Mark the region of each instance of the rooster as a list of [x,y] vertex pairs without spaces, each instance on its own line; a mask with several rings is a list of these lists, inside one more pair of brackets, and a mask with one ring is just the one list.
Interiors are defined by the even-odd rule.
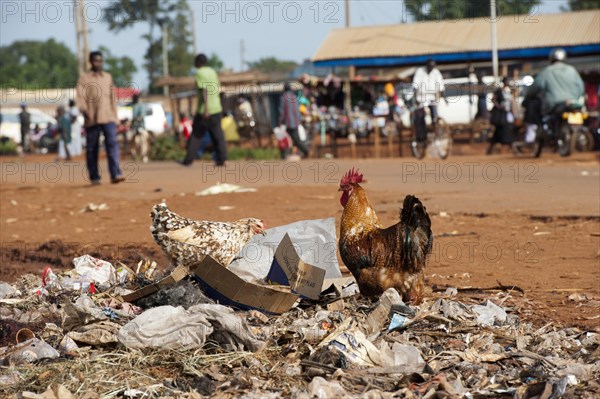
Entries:
[[428,254],[431,252],[433,240],[430,218],[419,199],[411,195],[406,195],[400,215],[400,222],[388,228],[383,228],[367,197],[365,190],[359,185],[363,180],[363,175],[353,168],[341,179],[339,191],[343,192],[340,201],[344,209],[342,214],[339,246],[341,258],[356,279],[361,293],[366,296],[379,296],[387,289],[393,287],[397,289],[405,301],[415,304],[421,304],[424,294],[424,271]]
[[173,266],[183,265],[188,268],[193,265],[202,261],[207,254],[224,266],[228,266],[234,258],[252,237],[257,234],[265,234],[265,224],[261,219],[247,218],[232,222],[197,221],[185,218],[169,210],[165,202],[154,206],[150,214],[152,221],[150,229],[155,241],[163,250],[170,260]]

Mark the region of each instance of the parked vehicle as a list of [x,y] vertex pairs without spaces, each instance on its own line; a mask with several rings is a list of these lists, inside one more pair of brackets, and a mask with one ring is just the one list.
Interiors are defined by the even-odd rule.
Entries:
[[[21,139],[19,115],[22,109],[16,107],[14,108],[2,108],[0,112],[2,116],[2,122],[0,126],[0,137],[6,137],[12,140],[17,144],[21,144]],[[30,121],[31,121],[30,128],[32,132],[37,125],[40,130],[45,130],[52,126],[56,126],[57,122],[56,119],[36,108],[27,108],[27,111],[31,114]]]
[[[168,127],[166,114],[161,103],[140,103],[145,109],[144,124],[146,130],[154,136],[159,136],[166,132]],[[117,106],[117,114],[119,121],[126,119],[132,121],[133,109],[131,106]]]

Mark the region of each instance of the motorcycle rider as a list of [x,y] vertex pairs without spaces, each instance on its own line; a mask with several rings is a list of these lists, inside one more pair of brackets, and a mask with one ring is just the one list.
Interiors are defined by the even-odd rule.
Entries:
[[[428,106],[430,111],[432,127],[436,125],[438,118],[438,110],[437,106],[441,96],[448,105],[448,100],[446,95],[443,76],[436,66],[436,62],[432,59],[429,59],[425,66],[417,69],[413,77],[413,88],[416,105],[423,104]],[[425,109],[418,107],[413,116],[413,123],[415,124],[417,141],[426,141]]]
[[133,137],[131,137],[132,154],[134,158],[141,157],[142,162],[146,163],[148,162],[150,134],[146,129],[144,120],[146,113],[146,109],[143,103],[139,103],[139,97],[136,93],[132,99],[132,117],[131,128],[133,133]]
[[[530,96],[541,94],[543,99],[543,111],[545,115],[558,116],[573,106],[579,106],[579,109],[583,104],[577,104],[584,95],[584,83],[580,75],[574,67],[565,63],[567,54],[565,50],[561,48],[557,48],[551,51],[550,56],[551,64],[547,66],[538,74],[533,83],[527,90],[527,95]],[[561,119],[555,117],[554,123],[555,127],[554,131],[558,132],[558,123]]]

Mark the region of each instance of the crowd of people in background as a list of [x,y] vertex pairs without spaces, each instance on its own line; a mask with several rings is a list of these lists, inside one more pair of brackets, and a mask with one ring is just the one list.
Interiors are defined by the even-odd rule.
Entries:
[[[413,92],[412,99],[408,99],[391,81],[385,85],[368,82],[352,84],[351,98],[347,99],[342,79],[334,75],[319,79],[305,75],[298,78],[299,87],[291,87],[287,82],[281,95],[278,109],[279,125],[285,125],[286,137],[276,137],[283,159],[292,153],[292,149],[303,157],[307,157],[310,151],[306,136],[307,126],[302,126],[320,118],[345,120],[350,125],[350,112],[359,111],[371,116],[376,115],[381,104],[386,103],[384,116],[391,121],[397,120],[394,113],[398,111],[399,103],[403,103],[405,109],[412,110],[411,123],[418,127],[417,136],[424,140],[425,125],[424,110],[428,109],[431,124],[435,126],[439,114],[438,105],[443,101],[448,105],[443,76],[433,60],[428,60],[425,65],[416,69],[412,81]],[[520,102],[518,90],[523,90],[507,77],[503,77],[498,85],[484,84],[482,73],[469,68],[469,85],[475,87],[473,93],[475,100],[469,99],[469,103],[476,101],[475,121],[485,121],[491,125],[488,136],[483,139],[489,143],[486,153],[492,154],[498,146],[511,146],[517,139],[516,128],[525,123],[527,131],[524,140],[529,143],[535,135],[535,129],[541,122],[541,109],[544,103],[543,98],[530,96]],[[187,115],[181,113],[178,133],[187,142],[196,142],[182,163],[191,164],[193,153],[197,158],[213,145],[221,146],[218,133],[216,142],[207,126],[197,130],[202,137],[192,140],[193,123]],[[598,85],[586,85],[587,107],[597,109]],[[240,97],[237,106],[245,105],[251,109],[252,105],[245,99]],[[224,151],[217,148],[215,159],[222,157],[217,154]],[[347,100],[353,106],[347,110]]]
[[[54,141],[53,136],[56,134],[58,138],[57,148],[58,156],[57,160],[70,160],[72,157],[82,155],[83,143],[82,137],[83,129],[83,119],[74,100],[70,100],[68,106],[60,105],[56,108],[55,113],[57,122],[55,126],[47,126],[43,128],[38,124],[32,125],[32,119],[26,103],[20,103],[21,111],[18,115],[20,127],[20,133],[21,151],[24,153],[30,153],[38,151]],[[47,136],[47,141],[43,140]]]
[[[310,143],[304,125],[316,116],[348,120],[349,112],[356,111],[378,116],[382,115],[393,122],[400,103],[411,111],[411,120],[418,140],[425,140],[425,109],[429,109],[430,123],[435,127],[439,114],[438,106],[443,99],[448,104],[443,76],[433,60],[428,60],[425,65],[416,69],[412,79],[412,98],[407,98],[406,94],[391,82],[384,84],[361,83],[353,84],[349,99],[341,78],[331,74],[323,79],[316,79],[307,75],[300,77],[298,85],[285,83],[279,101],[278,113],[281,137],[277,137],[283,159],[292,153],[292,146],[303,158],[310,155]],[[575,69],[565,63],[566,53],[560,49],[551,53],[551,64],[540,72],[522,100],[518,91],[522,89],[507,77],[503,77],[500,84],[493,89],[490,108],[490,86],[484,84],[481,72],[469,67],[469,84],[476,88],[472,93],[476,99],[476,113],[473,119],[487,121],[491,126],[486,154],[492,154],[498,145],[509,146],[519,139],[526,144],[534,141],[543,115],[556,112],[557,106],[568,98],[577,98],[585,96],[587,109],[598,110],[598,85],[590,82],[584,83]],[[104,134],[111,181],[117,183],[123,181],[119,163],[119,150],[116,127],[117,117],[112,78],[102,67],[103,60],[101,52],[92,52],[90,56],[91,70],[79,77],[77,99],[69,101],[68,107],[61,105],[56,109],[58,145],[58,160],[69,160],[82,154],[82,130],[87,134],[86,161],[92,185],[101,183],[97,165],[100,134]],[[176,131],[185,144],[186,156],[180,163],[187,166],[208,150],[212,150],[214,163],[218,166],[224,165],[227,158],[227,145],[221,124],[223,116],[222,94],[209,88],[221,86],[216,71],[207,65],[207,57],[200,53],[194,60],[197,104],[195,115],[180,114]],[[22,103],[20,116],[22,152],[30,152],[42,133],[38,127],[31,132],[31,117],[26,105]],[[136,95],[132,103],[133,113],[130,128],[147,143],[148,133],[144,125],[145,111]],[[245,124],[255,126],[252,105],[247,99],[240,97],[236,104]],[[90,84],[99,85],[102,89],[99,101],[87,99],[80,88]],[[524,137],[516,137],[516,124],[524,124]],[[144,149],[141,158],[145,163],[148,159],[148,148]],[[353,106],[347,110],[348,102]]]

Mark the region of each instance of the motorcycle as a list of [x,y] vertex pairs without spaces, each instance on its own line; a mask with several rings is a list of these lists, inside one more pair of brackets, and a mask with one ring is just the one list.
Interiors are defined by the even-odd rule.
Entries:
[[534,140],[530,143],[522,142],[517,142],[513,144],[513,150],[516,155],[525,155],[530,154],[537,158],[541,155],[544,146],[553,148],[563,157],[569,156],[573,151],[588,151],[592,149],[594,145],[594,139],[588,128],[583,124],[587,118],[587,113],[583,112],[581,104],[576,102],[567,102],[561,110],[550,115],[543,116],[541,125],[537,127]]
[[418,103],[412,101],[410,108],[411,112],[411,126],[413,138],[411,145],[411,151],[414,157],[418,159],[424,158],[427,152],[432,157],[439,158],[443,160],[449,156],[452,147],[453,141],[449,126],[444,119],[438,116],[434,122],[428,102]]

